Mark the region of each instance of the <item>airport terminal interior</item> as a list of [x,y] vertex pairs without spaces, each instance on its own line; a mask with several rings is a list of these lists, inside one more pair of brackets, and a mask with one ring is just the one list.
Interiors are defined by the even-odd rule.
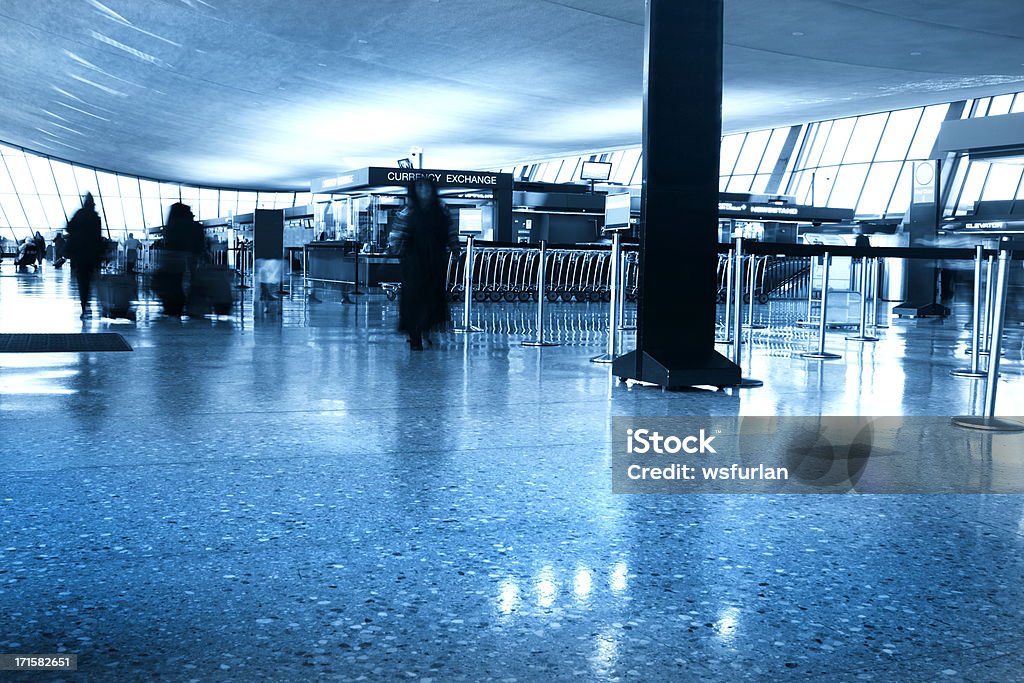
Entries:
[[[188,0],[13,0],[0,11],[0,444],[0,680],[132,681],[1024,681],[1024,92],[1024,5],[1006,0],[973,3],[710,0],[384,0],[255,2]],[[633,455],[634,435],[649,427],[691,429],[702,452],[648,459]],[[750,469],[726,482],[666,475],[668,461]]]

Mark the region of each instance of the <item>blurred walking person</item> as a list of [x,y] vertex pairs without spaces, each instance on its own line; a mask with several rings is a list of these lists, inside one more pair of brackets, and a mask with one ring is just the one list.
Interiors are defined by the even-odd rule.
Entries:
[[124,244],[125,256],[125,269],[127,274],[135,274],[139,255],[140,244],[139,240],[135,239],[133,233],[129,233]]
[[399,307],[399,331],[406,334],[411,350],[423,350],[423,337],[433,331],[447,328],[450,322],[450,313],[447,299],[446,284],[449,251],[458,255],[460,248],[457,229],[439,196],[436,185],[430,178],[419,178],[410,186],[407,205],[397,216],[389,238],[389,252],[400,257],[402,286]]
[[95,208],[95,202],[91,193],[86,193],[82,206],[68,222],[67,230],[68,236],[64,250],[71,262],[71,266],[77,281],[83,319],[88,317],[92,288],[92,281],[104,257],[105,243],[102,235],[100,218]]
[[36,247],[37,267],[41,266],[45,257],[46,245],[46,241],[39,231],[36,231],[34,237],[32,238]]
[[182,317],[185,313],[186,300],[185,283],[185,275],[193,271],[197,262],[205,251],[204,231],[201,224],[197,222],[191,209],[188,205],[179,202],[172,205],[169,209],[158,255],[158,266],[153,278],[153,290],[161,300],[164,314],[173,317]]

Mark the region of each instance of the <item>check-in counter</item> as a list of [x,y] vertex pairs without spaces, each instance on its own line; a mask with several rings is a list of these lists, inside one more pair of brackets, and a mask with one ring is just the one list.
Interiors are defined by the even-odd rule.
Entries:
[[359,244],[342,241],[319,241],[310,243],[305,246],[306,256],[307,280],[344,284],[356,284],[361,287],[377,287],[382,282],[400,282],[400,266],[398,258],[387,254],[373,254],[359,253]]

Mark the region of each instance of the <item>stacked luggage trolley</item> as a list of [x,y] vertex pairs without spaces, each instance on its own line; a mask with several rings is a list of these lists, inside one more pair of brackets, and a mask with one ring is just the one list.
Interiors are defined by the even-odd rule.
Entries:
[[[794,300],[804,298],[810,285],[810,258],[804,257],[745,254],[742,258],[743,272],[741,278],[744,284],[743,303],[750,303],[752,295],[758,304],[764,305],[770,301],[779,299]],[[726,303],[733,264],[728,254],[718,253],[717,276],[718,283],[716,297],[718,303]]]
[[[473,300],[479,302],[528,302],[537,300],[537,284],[541,253],[538,249],[525,247],[478,246],[473,251],[472,271]],[[611,251],[602,245],[593,247],[551,248],[544,251],[546,278],[545,296],[549,302],[606,302],[610,300]],[[447,291],[451,301],[463,301],[465,297],[467,255],[465,251],[459,255],[450,255],[447,274]],[[637,288],[637,252],[629,251],[623,254],[624,270],[623,280],[627,298],[635,301]]]

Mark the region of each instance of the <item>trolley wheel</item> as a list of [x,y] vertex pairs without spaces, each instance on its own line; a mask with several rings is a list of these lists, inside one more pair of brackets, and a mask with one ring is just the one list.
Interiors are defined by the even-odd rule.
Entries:
[[769,303],[769,296],[764,293],[760,293],[757,297],[758,303],[763,305]]
[[748,292],[744,294],[742,299],[744,304],[749,304],[750,302],[750,293]]
[[395,301],[397,297],[397,291],[393,290],[389,290],[386,292],[386,296],[389,301]]
[[726,300],[724,291],[720,290],[719,290],[716,295],[716,302],[719,303],[725,303],[725,299]]
[[477,302],[485,302],[488,296],[487,292],[479,291],[473,291],[473,300]]
[[573,293],[569,291],[563,291],[560,296],[563,302],[571,302],[573,299]]
[[489,293],[488,298],[493,302],[500,302],[503,297],[502,293],[497,291],[493,291]]
[[548,301],[553,303],[558,301],[560,296],[558,292],[552,291],[545,293]]
[[599,292],[599,300],[603,302],[610,302],[611,298],[611,292],[607,290]]
[[504,300],[507,302],[515,302],[517,299],[517,293],[510,291],[506,291],[503,295]]
[[532,293],[527,291],[523,291],[518,293],[518,300],[521,302],[529,302],[533,297]]

